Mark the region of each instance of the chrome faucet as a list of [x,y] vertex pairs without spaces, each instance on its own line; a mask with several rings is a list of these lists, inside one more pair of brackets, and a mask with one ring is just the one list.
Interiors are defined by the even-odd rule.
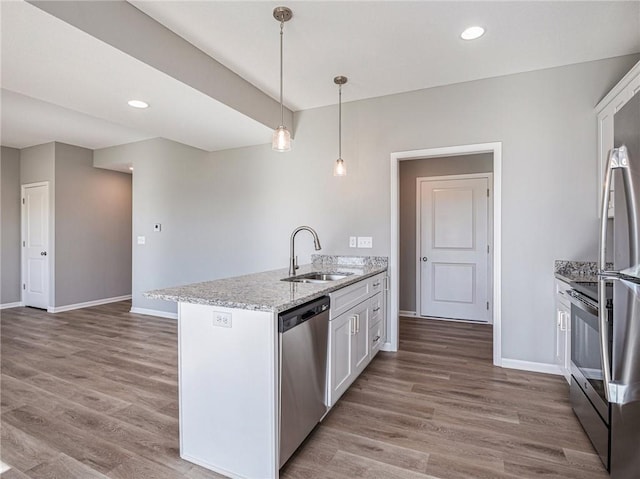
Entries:
[[300,226],[293,231],[291,235],[290,242],[290,250],[289,273],[290,277],[296,275],[296,271],[299,267],[297,263],[297,256],[295,256],[295,246],[294,242],[296,234],[302,230],[306,230],[310,232],[313,236],[314,242],[314,246],[316,251],[321,249],[320,241],[316,232],[314,229],[308,226]]

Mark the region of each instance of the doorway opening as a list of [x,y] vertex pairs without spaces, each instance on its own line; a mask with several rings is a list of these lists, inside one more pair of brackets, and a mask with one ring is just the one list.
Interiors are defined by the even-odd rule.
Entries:
[[[501,320],[500,287],[501,281],[500,268],[501,246],[501,142],[497,142],[391,153],[391,246],[389,266],[390,286],[389,322],[385,350],[397,351],[399,340],[399,321],[400,311],[407,313],[406,309],[400,308],[400,299],[402,294],[403,305],[410,304],[413,298],[413,309],[407,310],[420,317],[421,306],[417,300],[419,294],[415,283],[419,280],[420,269],[417,265],[424,255],[418,255],[418,235],[414,233],[412,246],[401,243],[401,216],[408,213],[401,208],[401,182],[400,168],[401,162],[410,162],[414,160],[430,161],[451,157],[441,162],[450,166],[457,160],[464,164],[464,157],[469,157],[469,162],[478,161],[474,165],[482,170],[488,170],[480,165],[484,159],[484,166],[488,160],[491,166],[488,172],[469,169],[465,171],[438,170],[431,168],[431,175],[444,176],[466,173],[484,174],[488,180],[491,201],[486,204],[488,217],[487,228],[487,243],[490,253],[487,259],[487,294],[489,306],[489,312],[486,323],[493,323],[493,363],[501,367]],[[439,197],[441,210],[446,212],[452,208],[451,198],[463,199],[472,196],[464,186],[458,185],[454,192],[446,192],[447,188],[435,188],[444,193]],[[418,181],[416,176],[412,183],[412,190],[415,196],[412,224],[416,226],[419,210],[417,189]],[[401,268],[401,261],[407,263],[413,262],[413,268],[407,268],[413,276],[409,289],[401,276],[406,279],[406,268]],[[470,291],[468,269],[474,269],[467,265],[458,269],[456,274],[468,283],[466,291]],[[456,222],[443,225],[451,232],[462,233],[464,222]],[[468,217],[471,206],[468,202],[458,213],[467,211],[467,224],[472,221]],[[453,293],[464,300],[465,288]],[[458,244],[453,243],[454,247],[470,249],[467,244]],[[441,287],[447,287],[446,281]],[[447,234],[439,239],[446,239]],[[433,203],[430,207],[433,214]]]

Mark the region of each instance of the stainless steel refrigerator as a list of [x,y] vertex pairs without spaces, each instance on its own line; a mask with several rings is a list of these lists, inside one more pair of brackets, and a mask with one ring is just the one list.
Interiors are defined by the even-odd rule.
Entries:
[[[599,262],[601,274],[599,291],[600,301],[600,317],[601,351],[605,390],[610,407],[610,474],[613,479],[640,479],[640,230],[640,94],[636,94],[614,117],[614,149],[610,151],[605,177],[603,196]],[[604,281],[613,281],[613,320],[612,337],[609,337],[605,304]],[[606,220],[610,182],[614,180],[614,220]],[[612,271],[605,271],[606,249],[612,248],[614,267]],[[607,245],[607,228],[613,228],[613,242]]]

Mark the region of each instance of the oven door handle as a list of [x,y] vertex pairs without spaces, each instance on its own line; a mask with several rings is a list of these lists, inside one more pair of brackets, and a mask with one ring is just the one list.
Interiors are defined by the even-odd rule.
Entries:
[[582,310],[594,316],[598,316],[599,308],[593,306],[583,299],[583,295],[572,290],[567,291],[568,298],[571,303],[575,305]]

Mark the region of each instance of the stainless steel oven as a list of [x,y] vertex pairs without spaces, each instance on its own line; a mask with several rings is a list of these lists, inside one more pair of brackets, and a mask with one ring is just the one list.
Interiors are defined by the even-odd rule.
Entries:
[[[600,325],[598,312],[599,308],[597,297],[597,283],[573,285],[575,289],[567,291],[571,302],[571,388],[570,392],[573,409],[599,455],[604,465],[609,469],[610,448],[610,409],[605,392],[601,350]],[[607,323],[611,334],[612,326],[612,320]],[[611,311],[608,307],[609,314],[611,319]]]

